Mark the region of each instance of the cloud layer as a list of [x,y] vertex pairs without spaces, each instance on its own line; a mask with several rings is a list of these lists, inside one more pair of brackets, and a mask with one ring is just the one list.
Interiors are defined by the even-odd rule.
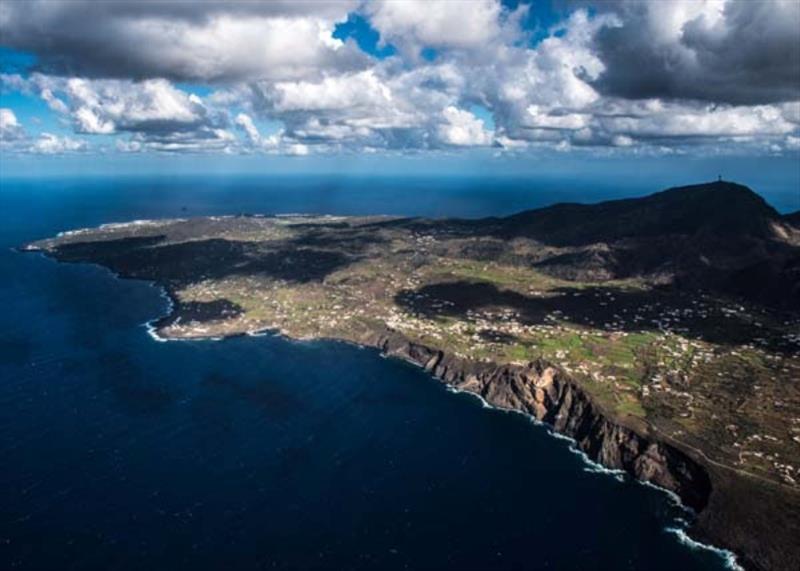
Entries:
[[354,45],[336,40],[331,36],[335,22],[344,19],[357,3],[328,1],[302,2],[279,1],[259,2],[229,2],[210,0],[198,2],[151,0],[117,0],[99,3],[93,0],[31,0],[24,2],[4,0],[0,9],[0,27],[4,44],[38,54],[40,72],[91,77],[142,78],[162,77],[173,80],[216,81],[260,77],[281,78],[311,75],[334,69],[341,70],[364,64],[365,58]]
[[80,152],[88,149],[86,142],[76,139],[45,132],[40,133],[37,137],[31,137],[19,122],[14,112],[8,108],[0,108],[0,151],[9,152],[18,152],[42,154],[60,154]]
[[[37,55],[36,67],[29,73],[0,75],[0,87],[42,99],[65,127],[77,134],[112,137],[117,151],[212,152],[307,154],[317,152],[400,151],[446,151],[478,146],[516,153],[544,148],[656,153],[696,151],[796,152],[800,131],[800,4],[795,1],[677,0],[667,2],[607,1],[590,10],[581,2],[543,35],[526,25],[531,7],[524,4],[512,10],[495,0],[276,2],[174,2],[159,0],[121,0],[99,4],[86,0],[35,0],[25,3],[0,0],[0,36],[5,45]],[[355,12],[380,35],[379,46],[394,46],[394,55],[380,59],[359,48],[356,38],[341,38],[334,30]],[[2,145],[33,152],[59,148],[59,143],[30,136],[10,108],[2,116]],[[62,135],[60,147],[71,152],[86,144],[82,138],[69,148]]]

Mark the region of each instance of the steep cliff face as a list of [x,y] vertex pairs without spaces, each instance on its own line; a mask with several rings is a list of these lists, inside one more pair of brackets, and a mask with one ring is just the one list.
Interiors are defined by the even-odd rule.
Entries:
[[488,403],[499,408],[520,411],[550,425],[558,432],[574,439],[578,448],[592,460],[610,468],[623,470],[637,479],[652,483],[677,494],[685,504],[699,513],[691,534],[702,541],[731,549],[737,554],[739,563],[750,569],[779,570],[796,568],[797,549],[793,547],[799,523],[800,504],[795,497],[774,493],[773,489],[755,485],[751,478],[697,461],[673,445],[651,434],[646,426],[630,427],[599,408],[579,385],[561,370],[542,360],[520,365],[501,365],[471,362],[410,341],[397,332],[386,330],[366,334],[356,342],[376,347],[388,356],[400,358],[417,365],[454,388],[479,395]]
[[477,394],[490,404],[499,408],[524,412],[552,426],[558,432],[574,439],[578,447],[591,459],[609,468],[623,470],[640,480],[649,482],[676,493],[685,504],[699,512],[705,507],[711,493],[711,482],[708,474],[702,466],[673,446],[649,437],[610,419],[575,382],[560,370],[541,360],[522,365],[499,365],[470,362],[412,342],[396,332],[387,331],[366,337],[362,342],[377,347],[387,355],[398,357],[420,366],[437,378],[457,389]]

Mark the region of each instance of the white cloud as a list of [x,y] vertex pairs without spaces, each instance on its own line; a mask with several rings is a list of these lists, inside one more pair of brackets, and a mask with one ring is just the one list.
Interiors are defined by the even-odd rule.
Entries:
[[526,109],[530,117],[526,125],[534,128],[564,130],[579,130],[587,127],[591,121],[592,117],[589,113],[576,113],[556,111],[552,113],[538,105],[531,105]]
[[360,73],[337,76],[328,76],[317,82],[302,81],[298,82],[279,82],[274,85],[274,107],[277,112],[302,110],[307,111],[341,110],[350,108],[391,106],[392,98],[391,89],[379,79],[372,69]]
[[14,112],[8,108],[0,108],[0,144],[5,143],[9,143],[23,139],[25,137],[25,133]]
[[370,71],[328,76],[317,81],[258,83],[228,93],[221,97],[227,104],[242,105],[258,115],[282,122],[285,127],[283,138],[317,148],[378,148],[415,147],[425,139],[424,131],[432,131],[439,112],[453,99],[436,91],[418,88],[418,83],[425,78],[415,71],[393,75],[384,67],[377,67]]
[[40,95],[42,99],[46,102],[51,109],[56,112],[62,114],[67,114],[69,110],[66,104],[60,99],[55,96],[50,89],[45,87],[41,89]]
[[674,105],[667,105],[661,111],[642,117],[620,117],[602,118],[597,121],[611,131],[650,137],[723,137],[773,135],[783,135],[792,132],[796,127],[784,119],[777,107],[773,106],[735,107],[705,106],[693,107]]
[[780,106],[782,114],[785,120],[792,123],[796,125],[800,125],[800,100],[797,101],[786,103]]
[[304,156],[309,154],[309,147],[303,144],[297,143],[288,146],[287,150],[287,154],[298,156]]
[[423,47],[442,48],[483,48],[502,34],[500,18],[502,11],[500,3],[493,0],[407,0],[400,1],[385,0],[368,3],[366,9],[372,24],[381,34],[382,39],[397,45],[413,55]]
[[443,112],[445,123],[439,126],[439,135],[442,141],[448,145],[463,146],[478,146],[491,144],[492,140],[492,134],[485,129],[484,122],[468,111],[449,106]]
[[86,142],[76,139],[44,132],[34,139],[30,137],[11,109],[7,108],[0,108],[0,150],[19,153],[58,154],[86,151],[89,147]]
[[32,143],[32,151],[44,154],[59,154],[83,151],[87,150],[88,146],[86,142],[68,137],[55,135],[55,134],[44,132]]
[[262,136],[251,117],[244,113],[240,113],[235,120],[236,125],[244,132],[246,139],[245,149],[249,151],[256,151],[271,154],[277,154],[293,156],[304,156],[310,154],[311,150],[309,146],[299,142],[291,137],[287,137],[285,131],[282,130],[267,137]]
[[598,8],[618,14],[620,26],[602,29],[595,38],[594,49],[607,68],[596,85],[607,94],[631,98],[697,99],[735,104],[766,104],[800,98],[800,83],[797,78],[800,64],[800,3],[795,0],[752,1],[730,0],[677,0],[650,2],[635,0],[609,0],[598,4]]
[[102,119],[89,107],[84,106],[78,108],[74,113],[74,119],[76,127],[79,132],[91,134],[110,134],[116,132],[115,124],[111,121]]
[[330,69],[351,69],[362,66],[368,59],[354,46],[331,37],[335,22],[343,21],[358,4],[355,0],[315,2],[204,2],[119,0],[104,3],[100,10],[94,0],[30,0],[25,2],[3,2],[0,32],[5,45],[37,53],[47,69],[91,76],[147,78],[162,77],[189,80],[226,80],[240,78],[295,78]]
[[121,131],[143,131],[170,126],[174,128],[186,127],[205,122],[209,115],[208,110],[197,96],[177,89],[166,80],[160,79],[135,82],[124,80],[100,80],[68,79],[63,88],[77,126],[81,132],[106,134]]
[[256,146],[260,146],[262,141],[261,136],[251,117],[244,113],[239,113],[235,120],[236,125],[240,127],[245,133],[250,144]]
[[634,145],[634,139],[628,136],[624,135],[614,135],[611,140],[612,145],[616,147],[628,147]]
[[154,79],[141,81],[123,80],[99,80],[50,76],[36,73],[26,80],[7,76],[0,79],[15,86],[40,95],[49,106],[71,122],[76,133],[96,135],[130,134],[135,138],[122,150],[161,150],[176,152],[182,149],[193,151],[209,150],[214,151],[224,150],[235,142],[235,137],[228,131],[229,121],[227,112],[209,107],[197,96],[179,89],[165,79]]
[[[34,0],[25,11],[21,3],[3,4],[0,31],[9,44],[36,52],[47,74],[0,76],[0,88],[36,94],[77,133],[124,136],[114,141],[119,151],[308,153],[388,150],[413,151],[494,145],[500,153],[548,147],[566,151],[580,147],[604,148],[618,152],[669,152],[691,146],[793,149],[800,135],[800,62],[795,58],[800,42],[791,24],[800,14],[797,2],[750,3],[727,0],[681,0],[647,3],[624,0],[603,2],[598,12],[575,9],[533,46],[519,25],[526,8],[510,11],[497,0],[437,1],[191,3],[115,1],[100,11],[87,0]],[[332,38],[333,27],[357,8],[381,34],[382,41],[397,45],[399,54],[379,61],[359,51],[354,42]],[[200,98],[179,85],[178,80],[206,81],[214,92]],[[477,105],[490,111],[493,125],[488,125],[468,110]],[[432,63],[419,56],[423,47],[435,48],[438,54]],[[265,123],[278,126],[263,135],[257,126]]]
[[141,152],[143,148],[141,143],[135,140],[129,140],[117,139],[115,143],[115,148],[119,151],[125,153],[132,153]]

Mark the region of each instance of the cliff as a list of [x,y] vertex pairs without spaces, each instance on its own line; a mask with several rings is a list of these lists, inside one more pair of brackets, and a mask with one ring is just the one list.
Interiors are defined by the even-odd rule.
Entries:
[[[476,394],[493,407],[524,413],[550,426],[557,432],[573,439],[577,448],[591,460],[611,469],[618,469],[641,481],[648,482],[675,494],[698,515],[690,531],[693,536],[714,545],[723,545],[737,554],[738,562],[751,569],[793,569],[800,551],[794,542],[800,505],[796,500],[786,505],[780,495],[752,485],[748,478],[710,462],[697,451],[672,442],[665,435],[655,434],[645,423],[634,426],[600,408],[577,383],[557,367],[541,359],[523,365],[501,365],[468,361],[411,341],[390,329],[363,335],[359,342],[376,348],[387,356],[399,358],[422,368],[435,378],[458,390]],[[768,536],[752,534],[752,528],[776,522],[774,533]]]

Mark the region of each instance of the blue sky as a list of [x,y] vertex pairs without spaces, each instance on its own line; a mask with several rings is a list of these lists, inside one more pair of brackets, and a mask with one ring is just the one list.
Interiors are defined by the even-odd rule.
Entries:
[[196,5],[170,1],[138,4],[123,0],[100,11],[89,0],[56,0],[28,5],[2,0],[7,14],[0,24],[0,176],[94,172],[317,172],[478,173],[496,176],[578,176],[577,169],[595,176],[642,176],[643,169],[663,173],[683,163],[690,172],[713,177],[719,169],[751,179],[780,179],[800,189],[800,44],[794,23],[800,24],[800,5],[783,2],[743,3],[705,0],[666,2],[535,2],[486,0],[426,2],[416,0],[285,4],[260,2]]

